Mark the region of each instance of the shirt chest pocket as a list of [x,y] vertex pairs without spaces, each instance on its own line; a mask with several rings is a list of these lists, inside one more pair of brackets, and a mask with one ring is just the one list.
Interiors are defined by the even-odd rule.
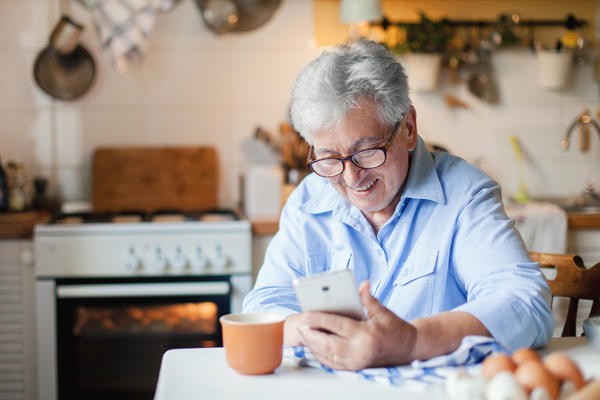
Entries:
[[405,286],[419,279],[433,274],[434,273],[438,255],[438,251],[425,254],[420,254],[414,253],[409,257],[400,271],[394,283],[397,285]]
[[307,275],[311,275],[329,271],[342,270],[350,268],[350,263],[352,254],[350,251],[343,249],[328,249],[326,250],[313,252],[309,252],[307,256]]
[[419,254],[415,253],[406,261],[395,280],[389,306],[399,316],[407,320],[411,320],[427,316],[431,314],[433,305],[433,297],[435,290],[435,274],[438,252],[437,251],[426,254]]

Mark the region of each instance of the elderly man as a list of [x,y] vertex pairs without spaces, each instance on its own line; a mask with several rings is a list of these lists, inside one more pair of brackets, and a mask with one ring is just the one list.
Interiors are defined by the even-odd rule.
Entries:
[[[430,152],[417,133],[416,112],[408,97],[407,78],[401,65],[380,45],[363,39],[324,52],[303,70],[296,81],[291,100],[291,116],[293,125],[311,145],[309,164],[314,173],[305,178],[289,198],[282,212],[278,231],[269,246],[255,286],[245,299],[244,312],[270,311],[287,315],[284,337],[286,345],[307,345],[319,361],[333,368],[354,370],[368,367],[405,364],[415,359],[426,359],[455,350],[466,335],[489,335],[511,349],[527,346],[543,346],[550,338],[553,326],[549,290],[536,264],[532,263],[514,224],[504,213],[499,185],[478,169],[459,158],[446,153]],[[360,297],[369,317],[363,321],[321,312],[300,313],[292,285],[292,279],[337,269],[351,269],[359,286]]]

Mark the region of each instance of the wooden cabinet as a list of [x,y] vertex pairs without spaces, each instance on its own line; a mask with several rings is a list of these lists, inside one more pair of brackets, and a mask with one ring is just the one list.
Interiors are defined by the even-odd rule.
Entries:
[[0,240],[0,399],[20,399],[33,400],[35,396],[35,334],[34,285],[35,281],[33,255],[33,242],[29,240]]

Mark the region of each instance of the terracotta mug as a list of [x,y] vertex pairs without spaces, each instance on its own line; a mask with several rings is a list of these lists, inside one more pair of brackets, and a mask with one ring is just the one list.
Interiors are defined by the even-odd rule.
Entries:
[[281,364],[282,356],[284,316],[272,313],[250,313],[248,314],[229,314],[221,317],[220,322],[222,327],[223,341],[228,365],[240,374],[249,375],[270,374]]

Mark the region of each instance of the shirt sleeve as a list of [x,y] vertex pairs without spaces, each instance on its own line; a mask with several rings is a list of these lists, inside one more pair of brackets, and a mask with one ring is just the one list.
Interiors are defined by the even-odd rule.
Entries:
[[493,183],[479,187],[458,218],[453,244],[453,263],[457,277],[467,291],[467,302],[454,309],[471,313],[483,323],[495,339],[511,350],[523,347],[540,347],[545,345],[551,338],[554,323],[550,307],[551,293],[537,263],[532,262],[521,238],[514,225],[514,221],[507,217],[501,200],[500,187]]
[[302,216],[298,208],[288,202],[283,208],[279,222],[279,229],[267,247],[264,262],[259,271],[256,283],[244,300],[243,307],[243,312],[273,312],[284,315],[300,312],[295,293],[292,284],[294,278],[305,275],[305,248],[301,229],[302,223]]

